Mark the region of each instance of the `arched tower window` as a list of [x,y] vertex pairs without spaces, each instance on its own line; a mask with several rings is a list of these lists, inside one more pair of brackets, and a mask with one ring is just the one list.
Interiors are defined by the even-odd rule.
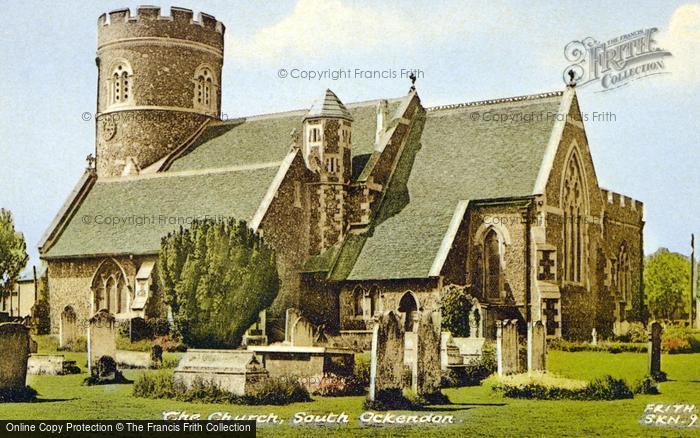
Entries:
[[501,242],[497,232],[492,228],[486,232],[483,243],[484,249],[484,288],[485,296],[489,299],[498,299],[501,297],[502,283],[502,259]]
[[563,231],[563,256],[564,280],[578,283],[582,281],[583,274],[584,244],[585,233],[584,220],[586,212],[585,205],[585,195],[581,169],[576,154],[572,154],[565,170],[565,176],[562,189]]
[[113,105],[126,104],[132,102],[133,81],[132,79],[133,75],[130,65],[125,61],[120,61],[112,68],[110,78],[110,104]]
[[215,83],[214,77],[210,68],[205,66],[200,66],[195,73],[194,82],[195,89],[194,92],[194,104],[195,108],[211,113],[215,110],[215,102],[216,98]]

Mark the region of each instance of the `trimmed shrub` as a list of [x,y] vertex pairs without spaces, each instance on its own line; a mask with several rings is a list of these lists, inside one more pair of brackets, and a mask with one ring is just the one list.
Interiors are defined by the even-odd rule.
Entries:
[[570,352],[589,351],[607,352],[615,354],[624,352],[643,353],[647,352],[647,343],[630,343],[618,342],[602,341],[595,345],[585,342],[568,341],[563,339],[558,338],[548,341],[548,348],[551,349]]
[[441,300],[442,330],[451,332],[454,337],[468,337],[470,329],[469,324],[469,316],[472,309],[472,304],[466,291],[462,289],[454,288],[450,288],[444,295]]
[[222,404],[273,405],[283,405],[296,402],[304,402],[311,401],[308,391],[298,382],[287,379],[267,379],[254,386],[249,396],[238,396],[222,389],[212,382],[196,379],[190,388],[186,388],[183,384],[174,380],[172,372],[162,371],[151,373],[143,373],[134,383],[132,393],[135,397],[161,399],[171,399],[180,401]]
[[628,399],[633,397],[633,392],[623,379],[617,379],[609,375],[592,381],[588,383],[569,379],[564,379],[550,375],[536,376],[520,375],[504,378],[493,377],[490,383],[493,391],[501,393],[504,397],[515,398],[550,400],[607,400]]

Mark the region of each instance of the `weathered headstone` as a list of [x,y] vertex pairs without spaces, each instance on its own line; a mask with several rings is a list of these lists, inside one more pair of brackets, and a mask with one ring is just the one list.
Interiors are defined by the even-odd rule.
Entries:
[[151,362],[154,368],[161,368],[162,364],[163,349],[162,346],[158,345],[153,345],[151,349]]
[[591,334],[592,341],[591,342],[592,345],[595,346],[597,345],[597,332],[596,328],[593,328]]
[[436,311],[432,312],[422,313],[414,325],[414,333],[416,333],[416,357],[415,361],[412,365],[412,388],[415,394],[419,396],[429,396],[440,392],[441,375],[442,375],[440,363],[441,327],[440,314]]
[[104,309],[96,313],[89,321],[87,341],[88,357],[88,368],[91,375],[98,362],[104,355],[116,359],[116,341],[115,320],[114,316]]
[[661,349],[662,327],[660,323],[656,321],[651,323],[649,334],[648,356],[649,364],[649,374],[654,378],[658,379],[663,375],[661,369]]
[[59,329],[59,343],[60,347],[65,347],[75,341],[78,337],[77,330],[77,317],[75,311],[71,306],[67,306],[61,314]]
[[307,319],[302,316],[298,316],[292,323],[291,328],[290,340],[292,345],[297,346],[314,346],[314,327]]
[[527,350],[528,368],[528,372],[537,371],[546,371],[546,365],[547,350],[546,339],[546,330],[542,321],[538,321],[528,323],[528,352]]
[[16,391],[23,389],[26,385],[27,366],[29,354],[29,329],[21,323],[1,323],[0,328],[0,366],[0,393]]
[[368,400],[373,402],[380,400],[387,395],[401,391],[403,384],[403,371],[404,343],[404,331],[401,318],[396,312],[392,311],[380,315],[373,327],[370,372],[370,382]]
[[505,320],[501,321],[496,321],[497,335],[497,367],[499,375],[504,375],[517,374],[519,370],[518,341],[517,320]]
[[37,341],[30,337],[29,340],[29,348],[30,354],[34,354],[38,352],[38,345]]
[[461,355],[459,348],[455,343],[451,333],[447,332],[441,332],[441,344],[440,348],[441,356],[441,368],[444,372],[446,370],[451,366],[463,365],[464,361]]

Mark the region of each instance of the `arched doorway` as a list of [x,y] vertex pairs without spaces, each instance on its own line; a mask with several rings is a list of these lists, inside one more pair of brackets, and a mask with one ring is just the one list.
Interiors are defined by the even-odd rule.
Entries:
[[412,292],[408,291],[400,298],[398,311],[405,314],[405,327],[404,327],[406,331],[411,331],[413,327],[413,323],[418,309],[418,305],[417,301]]

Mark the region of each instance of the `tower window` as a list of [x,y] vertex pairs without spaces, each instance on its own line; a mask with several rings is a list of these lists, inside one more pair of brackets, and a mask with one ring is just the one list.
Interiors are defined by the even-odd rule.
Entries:
[[203,111],[211,113],[215,110],[215,104],[216,94],[214,77],[210,68],[205,66],[200,66],[195,73],[194,82],[194,107]]
[[319,128],[311,128],[309,131],[309,141],[312,142],[317,142],[321,141],[321,132]]
[[119,61],[111,71],[110,82],[110,105],[114,105],[125,104],[131,102],[133,93],[132,69],[126,61]]

